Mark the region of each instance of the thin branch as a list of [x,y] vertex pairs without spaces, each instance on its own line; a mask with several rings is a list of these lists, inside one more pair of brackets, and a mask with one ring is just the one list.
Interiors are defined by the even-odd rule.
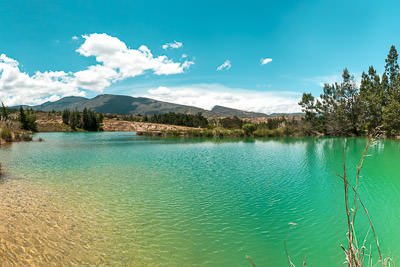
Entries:
[[[367,210],[362,201],[359,195],[360,194],[357,194],[355,189],[349,182],[348,184],[352,189],[357,196],[359,201],[363,208],[367,216],[371,226],[371,229],[373,233],[378,250],[379,256],[380,256],[380,260],[383,262],[378,240],[373,226],[372,221]],[[336,173],[335,174],[344,180],[345,178],[342,176]]]

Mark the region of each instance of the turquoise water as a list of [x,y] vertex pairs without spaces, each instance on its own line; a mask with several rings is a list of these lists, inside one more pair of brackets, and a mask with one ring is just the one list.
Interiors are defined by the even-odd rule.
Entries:
[[[364,138],[284,138],[252,140],[239,140],[186,139],[139,137],[129,133],[42,133],[34,137],[43,137],[44,142],[16,143],[0,149],[0,159],[8,179],[40,186],[55,193],[60,203],[81,220],[74,227],[83,233],[78,239],[70,242],[84,243],[86,263],[146,266],[249,266],[246,255],[251,256],[258,266],[281,266],[287,264],[283,242],[286,236],[289,255],[298,267],[307,254],[307,264],[314,266],[338,266],[344,262],[344,255],[339,244],[346,244],[346,219],[344,204],[343,183],[332,172],[342,173],[342,144],[346,146],[348,173],[354,175],[356,165],[366,142]],[[360,183],[360,194],[371,215],[383,252],[400,256],[400,194],[400,142],[393,140],[382,140],[370,149]],[[359,234],[365,234],[368,230],[366,218],[359,211]],[[298,223],[288,231],[289,222]],[[67,256],[62,261],[67,261],[74,255]],[[55,240],[60,246],[64,240]]]

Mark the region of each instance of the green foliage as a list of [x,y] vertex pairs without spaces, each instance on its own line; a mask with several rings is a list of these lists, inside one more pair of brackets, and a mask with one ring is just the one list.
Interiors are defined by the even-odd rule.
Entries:
[[89,131],[97,131],[101,130],[101,123],[102,123],[104,119],[104,115],[101,113],[97,114],[93,111],[86,108],[85,108],[82,113],[82,114],[76,110],[75,110],[71,112],[68,110],[64,110],[62,114],[63,123],[69,125],[73,130],[77,130],[79,128]]
[[65,109],[62,113],[62,119],[63,123],[68,125],[69,123],[70,118],[70,114],[71,112],[67,109]]
[[152,123],[169,124],[182,126],[193,127],[198,127],[203,128],[207,127],[208,123],[208,121],[201,113],[197,113],[196,115],[177,113],[169,112],[168,113],[162,114],[155,114],[149,118],[148,119],[146,115],[143,121],[147,122],[148,121]]
[[25,110],[20,105],[19,115],[18,119],[21,124],[21,129],[35,132],[37,131],[36,116],[33,110],[31,109],[27,109],[27,111],[23,111]]
[[231,129],[241,129],[244,123],[241,119],[235,116],[234,117],[230,117],[224,118],[219,121],[220,125],[224,128]]
[[360,88],[357,87],[353,76],[349,73],[347,69],[344,69],[341,83],[325,84],[319,99],[315,99],[311,94],[304,93],[299,105],[302,107],[302,111],[305,112],[303,128],[303,132],[317,131],[329,135],[364,135],[370,133],[377,127],[383,125],[387,135],[391,136],[400,134],[400,70],[398,62],[398,54],[395,47],[391,46],[389,53],[386,60],[385,71],[381,77],[377,73],[375,69],[371,66],[367,73],[363,72]]
[[71,112],[70,111],[69,124],[71,128],[71,129],[75,130],[79,127],[81,126],[81,117],[80,113],[76,110],[75,110]]
[[255,125],[252,123],[247,123],[243,125],[242,128],[245,134],[245,136],[249,136],[248,137],[253,135],[254,131],[257,129],[256,125]]
[[303,119],[306,121],[314,121],[316,117],[316,113],[315,100],[311,93],[303,93],[302,99],[299,103],[299,104],[302,108],[302,112],[305,112],[305,115]]
[[1,120],[3,121],[7,121],[9,119],[8,114],[9,114],[3,102],[2,101],[1,114]]
[[5,140],[7,142],[11,142],[12,140],[12,131],[10,127],[9,126],[5,126],[1,129],[0,134],[1,138]]

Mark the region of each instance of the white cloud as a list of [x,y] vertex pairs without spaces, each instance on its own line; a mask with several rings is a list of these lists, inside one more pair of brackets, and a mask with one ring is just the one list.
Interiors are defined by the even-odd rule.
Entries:
[[213,106],[218,105],[249,111],[267,113],[265,114],[284,112],[300,112],[301,110],[298,104],[302,94],[295,92],[265,92],[243,89],[229,88],[219,84],[195,84],[193,85],[169,87],[162,86],[148,90],[146,97],[157,99],[157,100],[195,106],[210,110]]
[[223,64],[217,67],[217,71],[220,71],[226,69],[224,70],[229,70],[231,68],[231,64],[230,60],[226,60]]
[[95,33],[90,35],[83,35],[84,42],[76,51],[80,54],[87,57],[94,56],[98,64],[92,65],[85,69],[74,73],[61,71],[54,71],[36,72],[33,76],[20,70],[18,62],[4,54],[0,54],[0,100],[4,101],[6,105],[27,104],[39,104],[49,99],[53,100],[68,95],[84,96],[86,92],[81,90],[83,89],[98,92],[103,92],[104,88],[119,80],[137,76],[143,74],[147,71],[151,71],[157,75],[166,75],[183,73],[187,69],[194,63],[188,60],[181,62],[175,62],[169,59],[165,56],[154,57],[148,48],[142,45],[137,49],[131,49],[127,47],[125,43],[116,38],[103,33],[104,34],[100,34]]
[[137,49],[131,49],[127,48],[126,44],[121,41],[117,38],[104,34],[94,34],[81,36],[86,40],[77,51],[79,54],[86,56],[95,56],[98,63],[102,63],[105,67],[117,70],[121,77],[119,78],[123,79],[140,75],[149,70],[154,72],[157,75],[165,75],[182,73],[194,63],[187,60],[182,63],[173,61],[164,56],[153,57],[152,53],[144,44]]
[[84,92],[79,90],[71,84],[72,80],[71,75],[62,71],[57,71],[37,72],[31,76],[19,69],[19,64],[16,60],[9,58],[4,54],[0,54],[0,100],[3,101],[8,105],[13,105],[25,103],[37,103],[45,101],[47,97],[61,96],[74,95],[83,96]]
[[162,46],[162,47],[164,50],[171,49],[175,49],[183,47],[183,43],[181,42],[174,41],[174,42],[167,43]]
[[80,38],[78,36],[74,36],[73,35],[72,40],[78,40]]
[[265,65],[271,62],[272,62],[272,58],[262,58],[261,61],[261,65]]
[[89,66],[89,68],[85,70],[74,73],[75,78],[74,83],[76,87],[89,90],[98,92],[102,92],[104,88],[110,86],[112,82],[116,80],[119,76],[116,70],[106,67],[102,65],[92,65],[94,66]]

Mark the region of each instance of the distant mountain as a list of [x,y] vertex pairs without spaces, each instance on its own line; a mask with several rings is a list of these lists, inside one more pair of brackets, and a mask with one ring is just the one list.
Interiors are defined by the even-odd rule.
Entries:
[[57,101],[53,102],[48,101],[40,105],[35,106],[31,107],[35,110],[48,111],[54,111],[52,110],[59,111],[64,110],[66,106],[73,105],[73,104],[78,105],[78,103],[84,102],[90,100],[88,99],[83,97],[69,96],[61,99]]
[[[76,97],[72,96],[63,98],[57,101],[51,102],[46,102],[40,105],[35,106],[22,106],[25,108],[30,107],[34,110],[49,111],[61,111],[65,109],[82,111],[85,107],[96,112],[124,114],[135,114],[150,115],[171,112],[190,114],[195,114],[199,112],[205,114],[209,112],[209,111],[200,108],[170,103],[142,97],[135,97],[120,95],[112,95],[106,94],[104,95],[99,95],[91,99],[89,99],[82,97]],[[19,108],[19,106],[15,106],[14,108]]]
[[[190,114],[196,114],[200,111],[205,117],[216,116],[221,117],[236,116],[242,118],[249,118],[266,117],[266,114],[245,111],[221,106],[215,106],[211,111],[196,107],[171,103],[165,102],[143,97],[133,97],[129,96],[104,94],[105,95],[99,95],[91,99],[72,96],[63,98],[57,101],[51,102],[46,102],[40,105],[35,106],[31,106],[31,109],[45,111],[61,111],[65,109],[82,111],[85,108],[90,109],[96,112],[123,114],[138,114],[147,115],[160,114],[170,112]],[[19,109],[19,106],[14,107]]]
[[269,116],[263,113],[250,112],[236,109],[235,109],[217,105],[213,107],[211,111],[212,115],[217,116],[225,117],[230,116],[234,116],[242,118],[254,118],[261,117],[265,117]]

